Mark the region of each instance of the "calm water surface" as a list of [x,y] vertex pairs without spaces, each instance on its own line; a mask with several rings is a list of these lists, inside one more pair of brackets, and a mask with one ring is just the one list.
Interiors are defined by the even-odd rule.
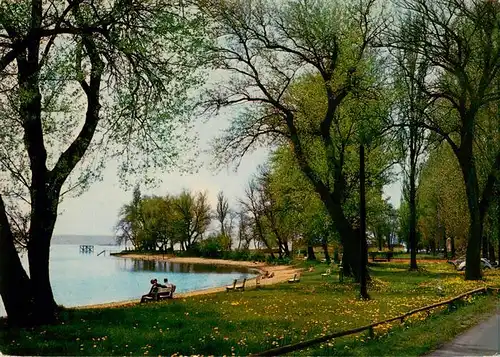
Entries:
[[[94,254],[79,254],[79,245],[52,245],[51,250],[50,270],[53,290],[57,303],[66,306],[73,306],[93,304],[133,299],[139,299],[141,295],[149,291],[151,278],[157,278],[161,283],[165,277],[177,287],[176,292],[186,292],[220,286],[231,283],[233,279],[251,278],[253,274],[245,269],[196,264],[185,264],[128,259],[110,256],[109,251],[119,251],[117,246],[94,246]],[[0,298],[0,316],[6,315]],[[106,255],[96,256],[102,250],[106,250]],[[22,259],[25,265],[27,260],[24,255]]]

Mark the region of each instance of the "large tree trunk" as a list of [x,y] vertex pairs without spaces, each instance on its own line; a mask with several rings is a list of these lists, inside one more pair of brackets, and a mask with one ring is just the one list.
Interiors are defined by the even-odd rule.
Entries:
[[[359,253],[360,235],[359,230],[353,229],[349,222],[345,218],[341,220],[338,220],[337,225],[343,248],[343,253],[342,262],[344,274],[346,276],[350,276],[354,277],[355,281],[359,283],[360,273],[360,257]],[[338,223],[343,222],[340,224]]]
[[34,301],[34,320],[37,325],[53,323],[56,319],[57,310],[57,306],[53,296],[49,273],[50,240],[51,236],[45,232],[37,234],[37,238],[29,242],[28,249],[28,257],[30,269],[30,276],[32,285]]
[[28,248],[28,256],[30,275],[34,298],[34,316],[36,324],[45,324],[55,322],[57,313],[57,305],[54,299],[49,274],[50,250],[51,239],[57,217],[57,212],[59,200],[59,193],[56,189],[52,189],[34,186],[36,182],[33,182],[31,195],[32,199],[31,224],[30,224]]
[[482,229],[480,220],[479,216],[479,212],[471,212],[472,215],[468,242],[466,254],[466,272],[465,276],[466,280],[477,280],[481,279],[480,255],[481,249],[481,242],[480,238],[482,233]]
[[465,276],[466,280],[478,280],[482,277],[480,264],[481,252],[481,248],[482,226],[479,203],[479,189],[475,165],[473,161],[472,148],[472,139],[462,142],[459,161],[463,176],[465,185],[469,212],[470,218],[469,235],[466,254],[466,269]]
[[0,195],[0,295],[3,301],[8,318],[9,325],[14,326],[30,326],[32,323],[33,301],[31,283],[22,265],[18,254],[14,244],[14,238],[6,215],[4,203]]
[[325,202],[326,207],[333,222],[334,222],[340,237],[340,240],[343,247],[343,261],[344,275],[354,277],[356,282],[359,282],[360,276],[360,259],[363,258],[359,256],[360,238],[360,234],[358,229],[354,229],[344,213],[342,202],[342,189],[343,185],[341,175],[339,175],[336,179],[334,192],[330,196],[331,200]]
[[316,257],[314,252],[314,248],[312,244],[308,242],[307,251],[307,260],[311,260],[312,261],[316,260]]

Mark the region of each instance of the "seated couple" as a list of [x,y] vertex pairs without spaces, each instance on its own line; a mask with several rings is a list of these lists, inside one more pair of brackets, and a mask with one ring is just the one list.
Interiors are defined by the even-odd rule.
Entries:
[[274,272],[269,273],[269,271],[265,271],[264,276],[263,274],[262,279],[271,278],[275,277],[274,276]]
[[153,285],[152,286],[149,293],[141,297],[141,303],[148,301],[157,301],[161,299],[168,298],[173,298],[173,294],[177,287],[173,284],[168,283],[168,279],[166,277],[164,280],[164,284],[159,284],[157,279],[153,279],[149,282]]

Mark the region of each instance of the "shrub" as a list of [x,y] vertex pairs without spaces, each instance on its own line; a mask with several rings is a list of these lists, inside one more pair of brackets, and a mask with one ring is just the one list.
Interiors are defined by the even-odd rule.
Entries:
[[266,257],[263,253],[259,252],[255,252],[257,253],[250,254],[249,259],[247,260],[263,262],[266,261]]
[[292,260],[292,259],[288,257],[276,258],[273,259],[272,257],[268,256],[265,261],[269,264],[278,265],[287,265],[291,264]]
[[221,242],[218,238],[219,237],[211,237],[206,239],[199,243],[199,255],[203,257],[212,258],[221,258],[223,255],[223,249]]

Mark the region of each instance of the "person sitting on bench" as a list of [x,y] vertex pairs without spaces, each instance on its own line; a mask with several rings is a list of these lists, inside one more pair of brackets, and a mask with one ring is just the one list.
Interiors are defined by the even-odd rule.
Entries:
[[158,282],[157,284],[157,279],[151,279],[150,282],[152,286],[149,293],[142,296],[140,302],[142,303],[150,300],[155,301],[157,300],[157,297],[159,286]]
[[160,286],[163,287],[172,289],[171,290],[172,295],[174,293],[176,289],[176,285],[169,283],[167,277],[166,279],[165,277],[164,282],[165,285]]

